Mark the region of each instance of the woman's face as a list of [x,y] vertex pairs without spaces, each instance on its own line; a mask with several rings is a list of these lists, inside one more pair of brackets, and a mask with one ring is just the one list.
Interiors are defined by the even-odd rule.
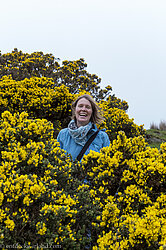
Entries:
[[77,123],[77,127],[84,126],[88,124],[90,120],[92,113],[92,106],[90,102],[85,98],[82,98],[77,102],[75,110],[75,115]]

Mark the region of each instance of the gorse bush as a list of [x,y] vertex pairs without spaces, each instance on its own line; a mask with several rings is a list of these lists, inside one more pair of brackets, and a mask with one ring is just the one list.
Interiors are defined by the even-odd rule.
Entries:
[[51,78],[40,77],[42,78],[37,77],[33,77],[29,79],[25,79],[21,81],[16,81],[9,77],[3,76],[0,80],[0,113],[6,110],[10,111],[12,113],[25,111],[33,118],[40,118],[40,119],[44,118],[50,121],[54,124],[55,129],[59,130],[60,129],[67,124],[70,119],[71,109],[71,103],[75,97],[69,93],[68,88],[63,85],[59,87],[55,87],[54,83]]
[[[35,52],[31,54],[24,53],[15,49],[12,53],[0,54],[0,165],[0,244],[4,249],[13,246],[24,249],[47,247],[51,248],[74,249],[91,249],[95,250],[106,249],[164,249],[166,242],[166,143],[161,144],[160,149],[148,147],[144,137],[145,131],[143,126],[139,126],[127,115],[128,103],[111,94],[112,88],[108,85],[104,90],[99,87],[101,79],[85,70],[87,66],[83,59],[75,61],[64,61],[61,66],[56,58],[50,54],[45,55],[41,52]],[[67,126],[71,115],[71,102],[83,93],[90,93],[98,102],[104,114],[105,120],[98,128],[105,128],[111,142],[110,146],[102,149],[100,153],[92,151],[79,162],[73,161],[70,155],[60,149],[59,144],[56,139],[56,135],[60,129]]]
[[58,59],[56,58],[51,54],[45,54],[42,52],[35,52],[31,54],[25,53],[16,49],[14,49],[11,53],[1,54],[0,52],[0,78],[5,75],[7,76],[10,75],[12,76],[12,79],[20,81],[26,78],[37,77],[49,77],[54,78],[55,76],[55,71],[57,67],[59,67]]
[[[123,109],[116,107],[109,107],[111,106],[110,103],[111,99],[110,99],[106,101],[102,101],[100,104],[100,108],[101,107],[104,113],[105,120],[101,126],[101,128],[106,128],[106,130],[108,134],[111,141],[116,138],[119,131],[124,131],[127,137],[133,137],[146,134],[145,133],[145,131],[142,125],[140,126],[136,125],[133,121],[134,120],[129,118],[129,117]],[[125,102],[121,102],[121,105],[119,104],[120,107],[124,107],[122,106],[126,103]]]
[[57,141],[53,136],[53,125],[45,119],[29,119],[27,113],[15,114],[5,111],[2,115],[0,126],[1,163],[0,174],[0,231],[0,243],[5,246],[9,244],[16,244],[21,247],[39,245],[46,243],[52,246],[58,245],[65,249],[83,249],[90,245],[93,249],[147,249],[151,247],[155,249],[161,249],[166,242],[165,194],[166,190],[166,144],[161,144],[161,150],[153,149],[147,146],[143,137],[127,138],[123,132],[119,132],[117,139],[112,142],[109,147],[101,149],[101,153],[92,152],[83,158],[81,163],[75,162],[59,148]]
[[82,172],[90,184],[90,191],[94,198],[94,200],[98,200],[102,209],[101,215],[97,217],[98,222],[93,227],[100,228],[96,246],[92,249],[160,249],[166,244],[166,219],[165,215],[166,187],[166,143],[161,145],[161,150],[153,149],[147,146],[143,137],[127,138],[123,132],[120,132],[117,139],[113,141],[108,148],[103,148],[100,153],[92,152],[83,158],[82,165]]
[[2,119],[0,125],[1,160],[0,177],[0,233],[1,237],[0,242],[2,245],[15,244],[22,246],[33,246],[37,244],[48,243],[50,246],[54,244],[63,246],[64,248],[79,249],[83,249],[90,239],[86,238],[86,231],[89,221],[93,221],[92,215],[87,213],[87,209],[91,208],[93,216],[95,213],[96,205],[91,207],[92,200],[89,196],[89,191],[83,192],[84,186],[77,180],[73,178],[71,169],[73,164],[70,157],[66,156],[59,146],[57,142],[53,137],[53,125],[45,120],[35,120],[29,119],[26,113],[12,115],[9,111],[2,113]]
[[0,54],[0,77],[7,75],[7,76],[11,75],[13,80],[20,81],[26,78],[30,79],[32,77],[44,77],[51,78],[54,82],[55,86],[60,87],[58,86],[64,85],[69,88],[70,93],[75,94],[80,92],[78,91],[87,91],[98,100],[105,98],[109,95],[112,88],[108,85],[104,90],[100,88],[99,83],[100,85],[101,79],[97,75],[88,73],[86,70],[87,65],[82,58],[78,60],[74,61],[68,61],[66,60],[62,62],[62,66],[57,62],[60,61],[51,54],[45,54],[42,52],[35,52],[31,54],[25,53],[16,49],[13,50],[12,53]]

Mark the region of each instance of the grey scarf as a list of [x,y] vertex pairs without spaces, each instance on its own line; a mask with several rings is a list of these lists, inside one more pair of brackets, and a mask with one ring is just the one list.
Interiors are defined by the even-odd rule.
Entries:
[[87,125],[79,127],[79,128],[77,127],[75,121],[73,120],[71,120],[68,126],[69,132],[75,142],[82,146],[84,146],[87,140],[87,134],[92,127],[92,123],[90,121]]

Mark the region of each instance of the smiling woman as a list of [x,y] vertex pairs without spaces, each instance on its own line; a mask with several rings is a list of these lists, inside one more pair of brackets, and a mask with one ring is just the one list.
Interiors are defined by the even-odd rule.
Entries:
[[[90,95],[85,94],[79,97],[72,105],[72,119],[69,124],[68,128],[62,129],[58,135],[57,139],[60,144],[60,147],[72,156],[73,160],[77,159],[81,160],[82,156],[78,159],[77,157],[83,150],[86,155],[92,150],[100,153],[100,149],[104,147],[109,146],[110,143],[109,138],[105,131],[106,130],[102,130],[98,131],[96,124],[100,124],[103,120],[103,118],[100,113],[100,109],[93,99]],[[88,145],[87,147],[87,143],[91,143]]]

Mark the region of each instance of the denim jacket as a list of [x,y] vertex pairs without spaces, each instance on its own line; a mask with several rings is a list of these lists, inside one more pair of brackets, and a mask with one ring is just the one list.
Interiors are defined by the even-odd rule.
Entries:
[[[83,147],[75,142],[71,136],[69,132],[68,128],[65,128],[60,131],[58,135],[57,140],[60,144],[61,149],[63,149],[72,156],[73,160],[75,160],[78,155]],[[98,152],[100,152],[100,150],[101,148],[109,146],[110,142],[109,138],[107,134],[104,129],[102,130],[100,130],[96,137],[92,142],[87,150],[86,149],[85,155],[87,155],[90,151],[91,150]],[[97,130],[97,128],[95,124],[94,123],[92,127],[90,130],[87,135],[87,141]]]

